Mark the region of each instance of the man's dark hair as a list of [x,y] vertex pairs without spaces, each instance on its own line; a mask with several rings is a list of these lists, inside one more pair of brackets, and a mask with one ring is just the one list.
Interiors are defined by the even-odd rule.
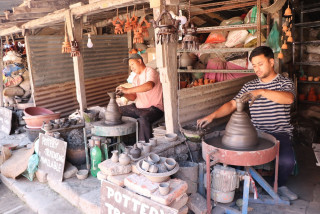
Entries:
[[266,46],[258,46],[260,47],[256,47],[251,53],[249,57],[249,60],[252,61],[252,58],[259,55],[264,55],[266,58],[271,59],[269,58],[274,58],[274,56],[273,52],[271,48]]

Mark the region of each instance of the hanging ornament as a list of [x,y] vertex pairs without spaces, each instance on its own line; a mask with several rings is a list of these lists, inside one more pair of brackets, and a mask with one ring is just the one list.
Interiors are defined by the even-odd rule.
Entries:
[[70,52],[71,57],[76,57],[80,56],[80,53],[78,43],[78,42],[74,40],[72,41],[71,42],[71,54]]
[[62,46],[62,53],[70,53],[71,51],[71,47],[68,37],[67,30],[67,26],[65,21],[65,39]]
[[135,10],[136,6],[134,5],[133,15],[130,20],[130,23],[131,27],[133,30],[137,28],[138,26],[138,18],[139,17],[135,16]]
[[288,3],[288,7],[285,11],[284,16],[292,16],[292,12],[289,6],[289,1]]
[[288,28],[286,25],[282,25],[282,31],[285,32],[289,29]]
[[288,47],[286,41],[284,41],[283,46],[282,44],[281,49],[288,49]]
[[196,28],[192,22],[191,24],[191,19],[190,10],[191,0],[189,0],[189,9],[188,7],[189,18],[187,22],[183,26],[183,31],[184,37],[182,41],[182,47],[183,49],[192,50],[198,50],[199,48],[199,40],[196,36]]
[[144,6],[143,4],[143,8],[144,16],[142,20],[140,20],[140,22],[139,26],[142,27],[142,33],[145,38],[148,37],[149,37],[149,33],[148,29],[151,25],[151,23],[150,23],[146,20],[146,16]]
[[291,33],[291,31],[289,30],[287,30],[285,35],[288,37],[292,36]]
[[278,57],[279,59],[283,59],[283,57],[284,57],[282,52],[281,51],[278,53]]
[[140,25],[134,29],[134,36],[133,41],[134,45],[136,43],[143,43],[143,29]]
[[88,34],[88,39],[87,46],[88,48],[92,48],[93,47],[93,43],[92,43],[90,34]]
[[292,36],[290,36],[287,38],[287,42],[293,42],[293,40]]
[[132,28],[129,16],[128,11],[128,6],[127,9],[127,15],[126,22],[124,28],[124,32],[127,32],[132,30]]
[[124,23],[124,21],[120,20],[119,16],[118,15],[118,8],[117,11],[117,16],[115,20],[113,21],[112,22],[115,27],[114,32],[116,34],[123,34],[123,30],[122,27]]

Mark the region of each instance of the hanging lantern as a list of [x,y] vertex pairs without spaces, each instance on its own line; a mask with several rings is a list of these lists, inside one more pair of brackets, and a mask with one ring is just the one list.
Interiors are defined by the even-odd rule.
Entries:
[[284,59],[282,58],[284,57],[282,52],[280,51],[279,55],[278,53],[278,58],[280,59]]
[[284,41],[283,46],[282,44],[281,49],[288,49],[288,47],[286,43],[286,41]]
[[289,6],[289,5],[288,3],[288,7],[285,11],[284,16],[292,16],[292,12]]
[[289,36],[287,40],[287,42],[293,42],[293,40],[292,36]]

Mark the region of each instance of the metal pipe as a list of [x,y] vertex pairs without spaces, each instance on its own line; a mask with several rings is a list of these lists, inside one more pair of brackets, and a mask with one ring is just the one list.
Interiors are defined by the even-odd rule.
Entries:
[[277,147],[277,152],[275,164],[275,171],[274,186],[274,192],[277,193],[278,185],[278,177],[279,161],[279,148],[280,142],[278,142]]

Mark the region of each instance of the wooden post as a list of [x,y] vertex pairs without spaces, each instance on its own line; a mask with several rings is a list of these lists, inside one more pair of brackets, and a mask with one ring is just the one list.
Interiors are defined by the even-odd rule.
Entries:
[[36,102],[34,96],[34,84],[32,72],[31,55],[30,45],[29,40],[29,31],[26,31],[25,34],[24,38],[25,42],[25,46],[27,58],[28,69],[30,81],[31,87],[31,95],[33,100],[34,106],[36,106]]
[[[84,109],[88,108],[87,107],[85,88],[84,73],[82,52],[79,57],[73,57],[74,72],[75,78],[76,92],[77,96],[77,100],[79,104],[81,116],[83,116]],[[79,50],[81,50],[82,43],[82,19],[81,18],[73,21],[73,18],[70,12],[70,10],[69,9],[66,13],[66,18],[68,35],[70,40],[75,40],[78,42]]]
[[[0,107],[3,107],[3,75],[1,71],[0,80]],[[0,69],[2,72],[3,68],[3,46],[2,37],[0,37],[0,42],[1,42],[0,46],[1,50],[0,57],[1,60],[0,65]]]
[[[175,133],[179,132],[178,117],[178,98],[177,94],[178,86],[177,60],[177,42],[173,43],[165,44],[167,43],[160,44],[156,44],[157,66],[159,68],[160,78],[162,84],[163,90],[163,94],[164,110],[166,129],[167,133]],[[154,19],[156,20],[159,16],[163,7],[159,4],[153,8]],[[155,33],[156,35],[159,29],[155,29]],[[178,4],[176,4],[175,7],[178,8]]]

